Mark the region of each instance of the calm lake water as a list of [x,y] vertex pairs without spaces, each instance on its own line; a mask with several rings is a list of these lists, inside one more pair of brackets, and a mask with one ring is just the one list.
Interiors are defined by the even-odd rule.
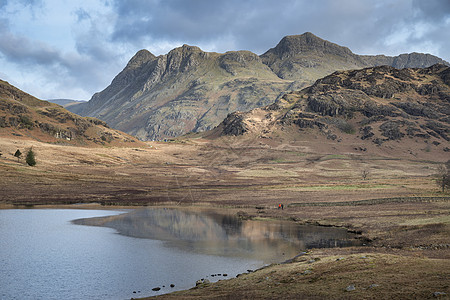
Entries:
[[[346,231],[333,228],[307,227],[285,222],[242,221],[235,217],[208,212],[197,212],[167,209],[145,209],[128,212],[118,211],[63,209],[28,209],[24,210],[0,210],[0,299],[127,299],[155,295],[192,287],[198,279],[207,278],[211,281],[233,277],[250,269],[255,269],[272,262],[280,262],[290,258],[310,247],[344,246],[356,243]],[[161,287],[159,292],[152,291],[153,287]],[[227,274],[227,276],[210,276],[216,274]]]

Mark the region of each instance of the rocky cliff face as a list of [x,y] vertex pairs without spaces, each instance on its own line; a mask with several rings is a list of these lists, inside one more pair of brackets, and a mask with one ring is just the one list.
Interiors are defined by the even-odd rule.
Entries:
[[223,54],[205,52],[196,47],[185,45],[171,51],[166,55],[155,57],[145,50],[140,51],[104,91],[94,95],[89,103],[69,108],[74,112],[87,116],[94,116],[106,121],[112,126],[132,134],[144,140],[157,139],[176,136],[192,131],[202,131],[207,130],[218,124],[228,114],[237,110],[247,110],[268,104],[281,95],[288,87],[289,83],[278,78],[261,60],[257,55],[247,51],[228,52]]
[[4,81],[0,80],[0,133],[4,136],[11,136],[36,139],[40,141],[58,143],[81,145],[97,144],[102,145],[108,144],[109,145],[137,142],[134,138],[116,130],[110,129],[105,122],[94,118],[84,118],[70,112],[56,104],[40,100],[18,89]]
[[318,80],[311,86],[300,91],[286,94],[277,102],[269,106],[253,110],[246,113],[232,113],[214,130],[221,135],[235,135],[256,134],[270,139],[276,132],[283,131],[287,128],[294,128],[298,133],[315,132],[329,140],[339,142],[345,139],[365,145],[370,144],[380,146],[385,144],[392,148],[399,143],[412,143],[418,148],[428,151],[432,148],[438,151],[450,152],[450,67],[442,65],[435,65],[425,69],[416,68],[398,69],[388,66],[384,66],[347,71],[337,72]]
[[277,46],[260,56],[248,51],[231,51],[224,54],[205,52],[196,47],[186,45],[172,50],[167,54],[156,57],[146,50],[139,51],[105,90],[94,95],[89,102],[67,107],[72,111],[81,115],[96,117],[106,121],[113,127],[134,135],[144,140],[158,139],[177,136],[192,131],[196,132],[210,129],[217,125],[230,113],[236,111],[245,111],[272,103],[286,92],[297,90],[311,84],[316,80],[337,70],[345,70],[377,65],[394,65],[400,67],[420,67],[429,66],[437,62],[446,63],[434,56],[414,53],[397,57],[375,56],[361,56],[354,54],[348,49],[319,38],[310,33],[297,36],[284,37]]

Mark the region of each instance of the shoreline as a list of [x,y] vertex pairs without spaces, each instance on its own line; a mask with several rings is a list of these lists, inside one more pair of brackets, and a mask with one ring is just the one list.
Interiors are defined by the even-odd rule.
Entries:
[[[237,205],[218,206],[213,203],[178,204],[170,202],[147,205],[103,205],[99,203],[53,204],[41,204],[25,205],[6,203],[0,203],[0,209],[69,209],[122,210],[166,207],[191,210],[212,210],[218,212],[232,212],[242,218],[263,221],[269,221],[274,219],[290,221],[299,224],[344,228],[348,231],[360,233],[360,238],[371,240],[371,243],[365,246],[334,248],[322,248],[308,249],[289,259],[282,262],[265,265],[251,272],[239,274],[236,278],[230,278],[211,283],[200,283],[189,289],[157,295],[147,295],[140,299],[177,299],[187,297],[191,299],[207,299],[211,298],[226,299],[232,295],[241,298],[280,299],[317,298],[317,294],[322,298],[339,299],[343,298],[354,299],[369,298],[390,299],[404,299],[420,294],[422,299],[435,298],[434,292],[450,294],[450,288],[442,284],[443,280],[425,280],[419,289],[414,283],[422,280],[414,275],[419,270],[431,277],[450,278],[450,244],[447,227],[432,225],[449,222],[439,217],[448,207],[448,196],[433,202],[421,202],[407,203],[397,202],[357,206],[288,207],[281,211],[275,207],[261,211],[261,207]],[[428,215],[432,224],[422,221],[403,225],[399,227],[373,227],[370,216],[362,216],[361,222],[340,222],[336,220],[324,218],[322,214],[332,211],[340,215],[339,208],[347,215],[353,211],[358,212],[360,208],[366,209],[371,208],[372,212],[379,210],[388,212],[393,209],[408,208],[411,204],[416,211],[422,206],[428,208],[437,207],[439,214]],[[448,241],[440,244],[424,244],[421,240],[433,242],[429,232],[437,229],[441,241]],[[310,209],[306,213],[316,212],[316,217],[307,219],[299,217],[299,209]],[[398,293],[395,287],[401,284],[409,291],[404,295]],[[398,271],[403,274],[399,280],[392,282],[392,276],[399,276]],[[305,290],[305,286],[311,286],[315,293]],[[411,239],[401,234],[412,232]],[[317,278],[322,278],[326,282],[316,283]],[[278,273],[276,282],[269,280]],[[355,286],[355,290],[347,291],[348,286]],[[350,270],[356,274],[351,276],[347,275]],[[380,291],[378,286],[382,286],[386,291]],[[397,220],[402,214],[398,215],[391,220]],[[279,292],[283,297],[273,295]],[[368,288],[378,284],[377,288]],[[289,274],[300,274],[293,277]],[[394,241],[400,243],[395,246]],[[336,283],[329,282],[333,279]]]
[[[129,210],[140,209],[165,208],[174,209],[193,210],[197,211],[202,210],[213,211],[219,213],[226,211],[227,212],[234,211],[235,214],[243,208],[230,208],[216,207],[209,205],[185,205],[181,206],[167,205],[137,206],[127,206],[123,205],[115,206],[105,206],[98,203],[59,204],[39,204],[30,206],[22,205],[8,204],[2,203],[0,206],[0,210],[19,209],[63,209],[67,209],[104,210],[104,211],[115,210]],[[278,262],[266,263],[260,267],[246,272],[237,274],[236,279],[247,274],[257,272],[276,265],[286,265],[294,262],[303,256],[309,255],[310,253],[309,249],[304,249],[293,257]],[[269,218],[263,219],[259,218],[253,221],[266,222],[270,222],[279,219]],[[189,291],[190,290],[197,287],[194,280],[192,287],[177,292]],[[304,224],[299,224],[298,221],[282,219],[282,221],[296,223],[299,225],[306,225]],[[156,295],[156,297],[173,293],[169,291],[167,293]],[[220,279],[219,281],[233,279],[233,278]],[[321,226],[320,224],[310,225],[308,226]],[[202,281],[199,277],[197,281]],[[215,281],[210,284],[216,283],[218,281]],[[201,283],[204,285],[208,283]],[[343,247],[336,247],[339,248],[345,248]],[[347,248],[353,248],[351,247],[344,247]]]

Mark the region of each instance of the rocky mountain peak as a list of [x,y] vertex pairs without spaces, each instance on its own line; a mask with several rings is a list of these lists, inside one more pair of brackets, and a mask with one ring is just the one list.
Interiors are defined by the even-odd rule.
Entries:
[[185,73],[193,70],[204,60],[208,58],[208,53],[204,52],[198,47],[184,44],[183,46],[176,48],[172,50],[166,55],[159,57],[159,63],[162,69],[158,70],[163,72],[162,76],[172,76],[181,73]]
[[240,69],[245,68],[251,68],[256,63],[261,65],[261,60],[259,56],[249,51],[229,51],[219,57],[220,68],[222,68],[234,76],[238,73]]
[[188,56],[193,54],[206,53],[198,47],[196,46],[192,46],[185,44],[180,47],[175,48],[173,49],[167,54],[169,57],[175,55]]
[[277,45],[276,47],[269,50],[261,56],[265,56],[270,53],[276,55],[281,58],[289,57],[298,54],[308,52],[323,53],[334,54],[340,56],[354,55],[349,49],[330,42],[322,39],[309,32],[307,32],[301,35],[293,35],[284,37]]
[[414,52],[407,54],[402,54],[394,58],[392,66],[396,68],[407,68],[405,67],[414,68],[425,68],[432,65],[436,64],[440,64],[450,66],[450,64],[443,60],[438,57],[428,54]]
[[134,69],[138,68],[143,64],[156,58],[156,56],[152,54],[152,53],[145,49],[143,49],[139,51],[131,58],[126,67],[126,69]]

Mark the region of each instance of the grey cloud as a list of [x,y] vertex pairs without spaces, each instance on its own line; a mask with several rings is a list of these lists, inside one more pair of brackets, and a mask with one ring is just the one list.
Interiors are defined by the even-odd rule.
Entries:
[[29,41],[29,39],[12,34],[9,30],[6,20],[0,21],[0,53],[8,59],[9,61],[17,63],[27,63],[45,65],[51,65],[57,63],[59,59],[59,55],[57,51],[42,43]]
[[87,31],[77,34],[75,38],[76,44],[76,49],[79,54],[84,55],[93,59],[99,62],[108,62],[112,60],[112,59],[120,53],[114,51],[118,49],[111,49],[111,45],[106,41],[104,36],[102,32],[98,30],[95,26],[91,25],[91,27]]
[[85,10],[83,8],[79,8],[73,13],[75,14],[77,18],[77,22],[81,22],[85,20],[89,20],[91,17],[89,13]]
[[425,19],[429,22],[438,23],[445,21],[446,18],[450,18],[450,1],[446,0],[430,0],[424,1],[418,0],[414,0],[413,3],[414,7],[416,7],[418,16]]
[[[233,49],[218,49],[222,51],[231,50],[246,49],[261,53],[274,46],[284,35],[297,34],[309,31],[321,37],[348,47],[355,51],[370,52],[374,54],[382,54],[385,50],[392,54],[417,42],[414,36],[407,38],[407,44],[387,47],[386,38],[393,35],[405,26],[412,26],[421,22],[425,24],[431,23],[449,29],[445,22],[449,15],[449,1],[391,0],[370,1],[350,0],[320,0],[316,1],[298,0],[277,1],[271,0],[247,0],[209,1],[205,0],[191,1],[174,0],[162,1],[152,1],[140,0],[126,1],[114,0],[112,5],[118,16],[112,36],[112,41],[142,45],[146,41],[159,40],[174,41],[193,44],[210,43],[233,46]],[[442,38],[438,41],[432,40],[441,50],[446,43]],[[420,40],[424,43],[435,36],[431,35]]]
[[[35,12],[42,9],[44,5],[43,4],[43,0],[13,0],[15,1],[7,0],[0,0],[0,7],[3,11],[2,13],[0,10],[0,14],[5,12],[4,8],[8,6],[8,4],[13,4],[17,6],[22,7],[20,9],[28,8],[34,17]],[[15,13],[16,11],[12,10],[14,11],[10,11],[7,13]],[[20,8],[16,7],[16,10]]]
[[[80,53],[63,53],[59,50],[39,41],[34,41],[22,36],[17,35],[11,32],[6,20],[0,20],[0,58],[3,56],[9,62],[15,64],[24,70],[39,73],[41,80],[46,81],[48,85],[55,86],[61,91],[66,91],[72,89],[82,89],[91,95],[107,85],[112,78],[105,77],[105,74],[117,74],[122,66],[120,62],[114,54],[109,53],[100,46],[92,42],[88,36],[86,41],[79,40],[79,44],[85,44],[86,49],[81,46],[79,48]],[[82,96],[86,98],[87,94]],[[73,97],[78,98],[75,94]]]
[[[23,6],[28,6],[30,7],[38,5],[41,6],[42,4],[42,0],[14,0],[15,3],[18,3],[22,5]],[[5,6],[11,1],[9,0],[0,0],[0,7]]]
[[[170,1],[142,1],[136,0],[131,3],[120,1],[114,1],[114,7],[118,15],[118,21],[115,25],[115,32],[112,40],[135,43],[142,39],[148,38],[152,40],[157,39],[175,40],[188,43],[205,42],[227,38],[232,42],[237,42],[238,46],[245,40],[248,44],[252,39],[256,44],[260,40],[264,40],[263,35],[273,32],[272,20],[286,9],[295,4],[296,1],[283,1],[281,6],[279,2],[271,1],[241,1],[237,0],[223,1],[209,1],[205,0],[191,1],[174,0]],[[284,27],[284,20],[278,20],[276,26]]]

